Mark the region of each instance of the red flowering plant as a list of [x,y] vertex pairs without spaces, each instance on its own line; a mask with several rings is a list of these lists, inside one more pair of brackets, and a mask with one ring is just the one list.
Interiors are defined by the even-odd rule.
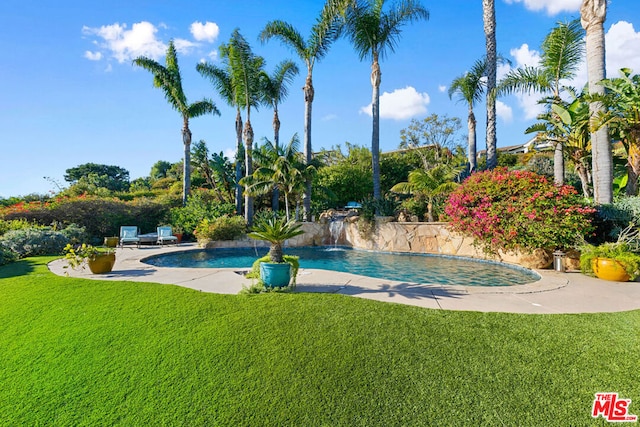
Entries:
[[450,194],[445,209],[452,230],[466,236],[474,237],[474,245],[480,247],[487,253],[495,254],[500,250],[506,251],[510,250],[528,252],[541,248],[546,250],[567,249],[576,245],[587,235],[593,231],[592,221],[595,209],[589,206],[573,187],[568,185],[556,186],[545,177],[529,171],[510,171],[504,167],[473,174]]

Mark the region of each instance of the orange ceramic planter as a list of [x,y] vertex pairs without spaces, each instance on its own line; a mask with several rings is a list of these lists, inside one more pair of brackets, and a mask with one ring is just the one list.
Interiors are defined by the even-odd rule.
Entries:
[[104,254],[98,255],[93,259],[89,259],[88,263],[90,271],[95,274],[102,274],[107,273],[111,271],[115,263],[115,253],[110,253],[108,254]]
[[618,261],[607,258],[594,258],[592,261],[592,269],[597,277],[604,280],[623,282],[627,282],[630,278],[623,266]]

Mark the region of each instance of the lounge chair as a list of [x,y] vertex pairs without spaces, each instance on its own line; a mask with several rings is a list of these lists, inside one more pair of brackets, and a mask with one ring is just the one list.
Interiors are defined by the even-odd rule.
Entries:
[[124,247],[124,245],[129,244],[135,244],[139,249],[140,245],[140,238],[138,237],[139,231],[137,226],[120,226],[120,237],[119,241],[120,247]]
[[157,244],[162,245],[166,243],[171,243],[178,244],[178,238],[172,234],[172,227],[168,226],[161,226],[157,228]]

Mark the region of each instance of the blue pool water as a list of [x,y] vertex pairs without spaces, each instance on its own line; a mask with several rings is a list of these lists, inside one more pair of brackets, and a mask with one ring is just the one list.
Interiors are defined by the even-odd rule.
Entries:
[[[508,286],[529,283],[539,280],[539,276],[530,270],[489,262],[465,258],[430,255],[386,253],[340,248],[308,247],[306,248],[285,248],[286,255],[296,255],[300,257],[300,267],[308,269],[321,269],[345,272],[382,279],[420,283],[478,286]],[[244,249],[220,249],[189,251],[150,257],[144,261],[149,264],[164,267],[207,268],[250,268],[256,259],[269,253],[267,248],[248,248]]]

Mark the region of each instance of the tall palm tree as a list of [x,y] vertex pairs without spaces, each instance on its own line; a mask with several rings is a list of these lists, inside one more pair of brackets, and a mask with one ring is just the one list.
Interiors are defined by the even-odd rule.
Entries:
[[[307,69],[307,75],[303,89],[305,102],[304,151],[305,160],[308,166],[312,163],[313,151],[312,151],[311,130],[312,106],[314,98],[314,89],[312,81],[313,68],[316,62],[325,57],[332,43],[339,37],[343,22],[343,18],[347,5],[353,0],[327,0],[316,22],[312,28],[309,37],[305,40],[300,32],[292,24],[279,20],[272,21],[267,24],[260,34],[260,40],[264,42],[275,37],[292,49],[305,64]],[[303,205],[306,221],[311,220],[311,179],[306,182],[306,188]]]
[[[272,108],[274,112],[273,120],[274,138],[274,147],[277,153],[279,146],[279,135],[280,123],[278,111],[279,104],[288,96],[288,85],[292,83],[294,76],[298,74],[299,70],[296,64],[291,61],[282,61],[276,68],[271,76],[264,71],[261,76],[261,94],[263,99],[263,103]],[[273,193],[272,208],[276,213],[278,211],[279,197],[279,190],[275,188]]]
[[487,80],[486,117],[486,137],[487,169],[494,169],[497,165],[497,145],[496,122],[496,98],[495,93],[497,74],[497,53],[496,30],[495,5],[495,0],[483,0],[483,18],[486,46],[486,59],[487,63],[486,72]]
[[[603,24],[606,19],[607,5],[607,0],[583,0],[581,8],[581,23],[586,32],[587,65],[589,90],[590,94],[604,95],[605,89],[598,83],[606,77],[605,70],[605,37]],[[613,167],[612,152],[607,126],[602,126],[592,134],[592,156],[594,191],[594,200],[596,204],[610,204],[613,200]],[[595,101],[589,106],[593,116],[605,110],[601,102]]]
[[244,149],[242,136],[243,122],[241,113],[242,99],[239,89],[239,85],[235,84],[232,79],[233,75],[229,61],[225,59],[225,66],[224,68],[208,63],[199,63],[196,68],[199,73],[211,80],[217,92],[228,105],[236,108],[235,128],[236,132],[235,184],[235,196],[236,212],[239,216],[243,211],[243,197],[241,184],[239,183],[243,176]]
[[477,145],[476,128],[476,121],[473,109],[475,104],[481,100],[486,84],[484,77],[486,73],[486,59],[475,61],[471,70],[453,80],[448,91],[449,97],[452,98],[454,94],[458,94],[460,99],[466,101],[468,108],[468,148],[467,152],[468,162],[468,170],[470,174],[475,171],[477,167],[477,158],[476,149]]
[[[223,44],[220,48],[221,57],[228,62],[231,73],[231,82],[238,99],[238,103],[245,112],[246,119],[242,133],[244,143],[245,163],[245,176],[249,176],[253,173],[252,156],[252,150],[254,134],[251,122],[251,109],[260,106],[260,76],[264,63],[264,59],[254,54],[245,38],[240,34],[239,30],[235,28],[228,44]],[[245,219],[248,225],[252,225],[253,215],[253,197],[245,191],[244,209]]]
[[211,113],[218,115],[220,114],[214,103],[210,99],[205,99],[189,104],[182,87],[182,80],[178,63],[176,51],[173,40],[171,40],[168,45],[165,62],[167,63],[165,67],[153,59],[142,56],[133,60],[134,64],[143,68],[151,72],[153,76],[153,82],[154,86],[161,89],[164,93],[166,99],[172,107],[181,114],[183,121],[182,136],[184,148],[183,191],[182,199],[183,205],[186,205],[190,189],[190,164],[191,142],[192,134],[189,128],[189,119]]
[[[549,109],[552,103],[562,104],[561,94],[566,88],[564,82],[575,77],[579,65],[582,59],[584,51],[584,45],[583,32],[577,19],[568,23],[559,23],[545,38],[541,47],[541,58],[538,67],[528,66],[510,71],[501,81],[497,90],[498,94],[506,94],[514,92],[528,93],[534,91],[545,95],[543,99]],[[564,159],[562,142],[558,142],[555,147],[554,160],[554,180],[556,184],[564,184]],[[574,92],[573,88],[568,88]]]
[[631,196],[638,195],[638,180],[640,176],[640,74],[631,75],[632,70],[624,67],[620,72],[620,77],[602,80],[599,84],[609,91],[603,102],[609,108],[596,116],[596,125],[600,127],[608,127],[612,134],[622,141],[627,153],[627,173],[628,177],[626,189],[626,194]]
[[430,13],[416,0],[404,0],[393,5],[389,11],[383,11],[385,0],[356,0],[347,12],[347,31],[353,45],[361,60],[371,59],[372,109],[373,127],[372,134],[372,163],[374,199],[379,200],[381,196],[380,173],[379,127],[380,121],[380,95],[381,73],[379,61],[384,59],[389,51],[393,53],[399,40],[402,25],[420,19],[428,19]]

